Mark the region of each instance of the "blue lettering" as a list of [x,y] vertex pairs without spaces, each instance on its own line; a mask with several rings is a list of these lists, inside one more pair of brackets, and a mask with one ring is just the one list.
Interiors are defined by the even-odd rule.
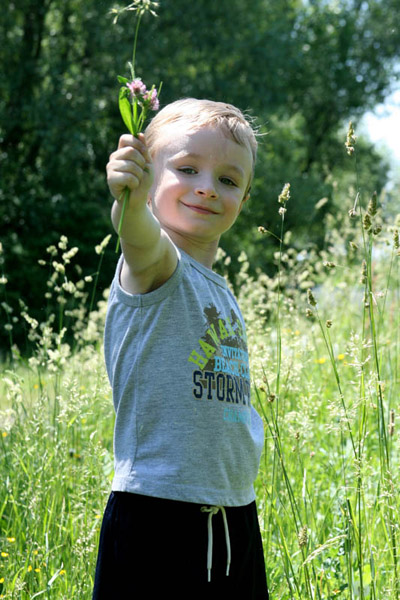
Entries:
[[227,375],[226,380],[227,380],[226,391],[226,401],[229,402],[234,402],[234,400],[232,396],[232,392],[234,388],[234,384],[233,379],[230,375]]
[[216,378],[216,390],[217,398],[220,402],[225,400],[225,376],[221,373],[219,373]]
[[251,425],[251,416],[249,411],[245,411],[240,409],[236,409],[232,407],[226,407],[224,410],[223,417],[224,421],[232,423],[241,423]]
[[193,389],[193,393],[195,397],[201,399],[203,394],[203,387],[201,383],[201,382],[197,380],[202,377],[202,372],[200,371],[194,371],[193,374],[193,382],[196,387],[198,388],[197,392],[195,388]]
[[207,381],[207,388],[208,390],[207,399],[212,399],[212,382],[213,384],[215,378],[215,374],[211,371],[206,371],[205,370],[204,375]]

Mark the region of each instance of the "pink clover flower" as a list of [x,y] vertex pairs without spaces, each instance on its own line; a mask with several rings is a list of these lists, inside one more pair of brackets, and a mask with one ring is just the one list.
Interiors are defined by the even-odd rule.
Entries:
[[147,91],[143,97],[144,101],[149,103],[149,106],[151,110],[156,111],[159,109],[159,101],[156,88],[151,90],[152,91]]
[[142,79],[135,79],[131,82],[126,83],[126,85],[134,97],[141,97],[145,95],[147,91],[146,85],[140,80]]

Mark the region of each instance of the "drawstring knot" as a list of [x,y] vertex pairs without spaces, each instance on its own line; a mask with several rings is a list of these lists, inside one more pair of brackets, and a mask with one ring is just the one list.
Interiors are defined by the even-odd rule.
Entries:
[[212,557],[213,545],[213,540],[212,517],[221,511],[224,525],[226,546],[227,552],[227,559],[226,576],[228,576],[230,567],[231,557],[231,550],[230,543],[229,532],[225,508],[222,506],[204,506],[200,508],[202,512],[208,512],[208,538],[207,561],[208,582],[212,581],[211,580]]

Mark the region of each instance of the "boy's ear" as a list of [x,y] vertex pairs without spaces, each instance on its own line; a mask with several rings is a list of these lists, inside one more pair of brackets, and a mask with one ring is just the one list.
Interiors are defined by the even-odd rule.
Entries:
[[244,197],[242,201],[243,203],[249,200],[250,197],[251,185],[247,190]]
[[246,202],[247,202],[250,197],[250,195],[248,192],[243,198],[242,200],[239,208],[238,215],[240,214],[242,210],[245,203]]
[[241,205],[241,210],[243,207],[244,203],[248,201],[250,198],[250,188],[245,194],[242,200]]

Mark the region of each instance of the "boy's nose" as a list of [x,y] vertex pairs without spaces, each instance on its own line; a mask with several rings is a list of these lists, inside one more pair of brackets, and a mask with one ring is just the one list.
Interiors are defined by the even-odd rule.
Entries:
[[196,186],[195,191],[196,195],[197,195],[214,199],[216,199],[218,196],[214,186],[210,183],[206,183],[204,184],[200,184]]

